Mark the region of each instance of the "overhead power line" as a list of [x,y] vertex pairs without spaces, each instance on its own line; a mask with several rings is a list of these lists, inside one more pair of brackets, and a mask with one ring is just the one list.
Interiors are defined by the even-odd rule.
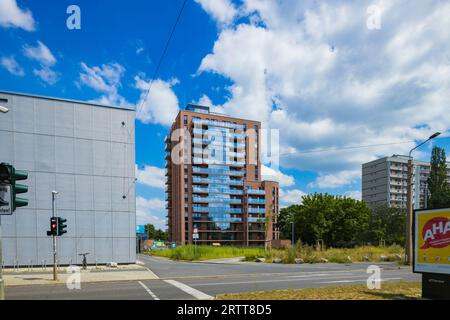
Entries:
[[[335,151],[348,150],[367,148],[383,146],[395,145],[411,143],[416,142],[415,140],[410,140],[406,141],[402,141],[387,143],[378,144],[366,145],[354,146],[344,147],[340,147],[321,149],[314,149],[302,151],[297,151],[288,153],[280,154],[280,158],[282,156],[286,156],[298,154],[307,154],[318,153]],[[446,137],[441,137],[435,139],[437,140],[441,140],[450,138],[450,136]]]
[[172,28],[171,32],[167,41],[164,48],[152,77],[150,81],[148,89],[137,110],[136,114],[140,114],[139,113],[142,109],[147,99],[153,84],[153,83],[157,76],[160,68],[165,56],[176,29],[181,17],[186,5],[187,1],[188,0],[184,0],[182,5],[179,11],[175,22]]
[[341,147],[322,149],[316,149],[301,151],[297,151],[289,153],[280,154],[280,156],[285,156],[297,154],[305,154],[318,153],[334,151],[349,150],[367,148],[373,147],[384,146],[403,144],[415,142],[414,140],[411,140],[407,141],[402,141],[389,143],[379,144],[365,145],[357,146]]

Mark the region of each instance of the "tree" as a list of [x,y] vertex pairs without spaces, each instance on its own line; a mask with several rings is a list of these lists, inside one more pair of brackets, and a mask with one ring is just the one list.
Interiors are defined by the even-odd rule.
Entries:
[[145,226],[145,230],[148,236],[148,239],[156,240],[167,241],[168,239],[168,234],[167,232],[160,229],[156,229],[154,225],[152,224],[146,224]]
[[365,241],[374,244],[378,244],[381,239],[385,240],[386,244],[390,245],[395,244],[404,245],[405,241],[406,215],[406,210],[401,208],[388,207],[387,205],[378,205],[373,207],[372,207],[370,219],[367,231],[365,232],[364,237]]
[[450,206],[450,188],[448,183],[447,174],[447,168],[446,157],[444,149],[435,146],[432,151],[431,159],[430,163],[431,167],[430,175],[428,181],[428,185],[429,195],[427,203],[427,207],[430,209],[441,208],[445,208]]
[[291,236],[290,222],[294,219],[295,227],[295,236],[296,240],[301,239],[302,242],[310,245],[315,244],[317,240],[323,240],[327,245],[334,246],[351,246],[364,241],[364,235],[368,227],[370,218],[370,211],[365,203],[349,198],[335,196],[327,194],[315,194],[303,196],[301,205],[295,205],[281,210],[279,221],[283,237]]

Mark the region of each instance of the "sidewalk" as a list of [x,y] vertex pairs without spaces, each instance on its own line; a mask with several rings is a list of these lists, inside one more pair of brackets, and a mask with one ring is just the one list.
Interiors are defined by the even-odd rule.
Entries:
[[[140,280],[149,280],[158,279],[158,276],[146,267],[135,264],[131,265],[121,265],[116,268],[112,268],[104,266],[91,266],[86,270],[80,270],[80,279],[82,283],[93,282],[127,281]],[[52,268],[47,267],[46,270],[39,268],[29,269],[25,268],[15,269],[3,269],[3,277],[6,287],[17,286],[42,285],[65,284],[68,278],[72,276],[71,280],[76,275],[67,273],[67,267],[60,267],[58,270],[58,281],[53,281],[53,273]]]

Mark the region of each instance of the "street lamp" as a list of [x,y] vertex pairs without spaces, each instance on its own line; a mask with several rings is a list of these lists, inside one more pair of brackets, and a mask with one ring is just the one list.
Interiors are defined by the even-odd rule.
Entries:
[[413,151],[425,144],[431,140],[437,137],[442,133],[437,132],[432,135],[426,140],[419,144],[409,151],[408,161],[407,176],[407,214],[406,221],[407,219],[406,232],[406,245],[405,252],[406,264],[410,265],[412,261],[411,256],[412,258],[412,223],[413,201],[413,169],[413,160],[411,155]]
[[[54,281],[58,280],[57,273],[57,253],[56,240],[56,236],[54,235],[52,236],[53,256],[53,279]],[[55,215],[55,206],[56,196],[58,193],[58,191],[53,190],[52,193],[52,216],[54,219]]]
[[0,112],[5,113],[6,113],[10,110],[9,109],[0,105]]

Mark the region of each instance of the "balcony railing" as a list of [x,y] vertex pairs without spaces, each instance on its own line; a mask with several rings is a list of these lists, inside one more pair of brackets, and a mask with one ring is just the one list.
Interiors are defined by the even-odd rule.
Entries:
[[193,176],[192,178],[194,183],[213,183],[231,185],[236,185],[241,186],[243,185],[243,181],[238,180],[224,179],[204,178],[199,177],[197,176]]
[[241,195],[243,194],[243,190],[238,190],[227,188],[208,188],[196,187],[194,186],[192,190],[194,191],[192,192],[211,193],[230,194],[237,195]]
[[246,193],[250,195],[265,195],[265,190],[253,189],[246,189]]
[[192,200],[195,203],[224,203],[237,204],[241,204],[243,200],[239,199],[224,198],[212,197],[193,197]]
[[228,175],[233,176],[244,176],[244,172],[243,171],[239,171],[224,169],[213,169],[205,168],[193,167],[192,169],[194,173],[216,174]]
[[253,199],[249,198],[248,201],[249,204],[264,204],[266,203],[265,199]]
[[248,212],[251,213],[265,213],[265,209],[263,208],[248,208]]
[[228,128],[239,129],[243,129],[245,128],[244,125],[221,121],[213,120],[197,119],[193,119],[193,123],[196,125],[210,125]]

